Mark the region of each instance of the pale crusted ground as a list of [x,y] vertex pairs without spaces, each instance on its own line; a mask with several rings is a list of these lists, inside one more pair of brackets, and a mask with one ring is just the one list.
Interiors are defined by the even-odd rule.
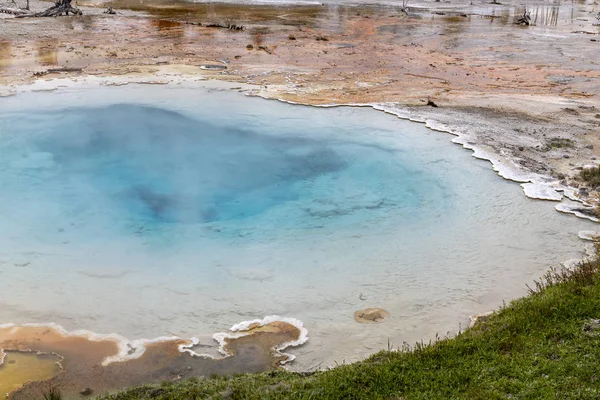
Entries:
[[[390,6],[349,7],[332,5],[269,7],[214,4],[190,4],[155,0],[148,2],[120,0],[110,3],[84,3],[80,0],[78,6],[83,8],[85,16],[41,19],[2,18],[0,22],[0,92],[8,93],[11,86],[31,82],[34,73],[57,67],[81,67],[84,71],[67,75],[131,75],[133,80],[152,75],[167,64],[173,73],[188,76],[205,75],[219,79],[255,84],[259,95],[308,104],[391,103],[395,107],[401,106],[405,114],[420,120],[433,119],[468,135],[471,144],[490,150],[530,171],[547,174],[559,179],[575,175],[582,166],[594,164],[600,156],[600,70],[597,59],[600,48],[600,28],[595,25],[599,5],[590,1],[557,6],[529,3],[535,26],[517,26],[513,21],[524,11],[518,4],[494,5],[482,2],[459,4],[428,2],[413,4],[408,15]],[[245,25],[246,30],[239,32],[198,25],[212,23]],[[201,70],[200,65],[227,65],[225,72]],[[118,16],[101,13],[111,3],[119,12]],[[556,138],[569,139],[568,147],[555,147]],[[52,3],[32,1],[33,9],[42,9]],[[439,108],[425,105],[431,99]],[[48,74],[42,80],[60,75]]]

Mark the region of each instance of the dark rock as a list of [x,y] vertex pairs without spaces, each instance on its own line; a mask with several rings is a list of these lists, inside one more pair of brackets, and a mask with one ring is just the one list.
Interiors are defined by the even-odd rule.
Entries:
[[427,103],[427,105],[433,107],[437,108],[439,106],[436,103],[431,100],[428,100]]
[[204,65],[200,65],[201,70],[202,69],[209,70],[219,70],[219,71],[228,69],[227,68],[227,66],[218,64],[202,64]]
[[576,110],[572,108],[563,108],[562,110],[567,113],[574,115],[579,115],[579,112]]
[[600,335],[600,319],[592,319],[590,320],[584,324],[583,329],[584,333],[595,336]]
[[91,388],[87,387],[81,391],[80,392],[81,395],[84,396],[90,396],[93,392],[93,390]]
[[520,150],[518,151],[523,151],[524,149],[523,145],[522,147],[521,145],[518,149]]
[[594,148],[595,147],[591,144],[587,145],[584,147],[587,149],[593,150]]

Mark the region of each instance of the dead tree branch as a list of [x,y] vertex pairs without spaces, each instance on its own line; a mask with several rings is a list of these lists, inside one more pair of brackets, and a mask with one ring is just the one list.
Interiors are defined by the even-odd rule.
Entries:
[[0,8],[0,13],[15,15],[15,16],[29,14],[31,13],[25,10],[13,8]]
[[408,15],[409,10],[408,6],[409,0],[402,0],[402,7],[400,9],[401,12],[403,12]]
[[54,17],[63,15],[69,15],[70,12],[73,15],[83,15],[82,11],[77,8],[72,6],[71,3],[72,0],[57,0],[54,6],[51,7],[44,11],[36,13],[31,13],[16,15],[16,18],[39,17]]
[[206,27],[211,28],[220,28],[229,30],[234,31],[243,31],[246,29],[245,26],[241,25],[231,24],[220,24],[212,23],[214,24],[209,24],[205,25]]
[[526,10],[525,10],[522,17],[517,20],[516,23],[517,24],[521,25],[525,25],[529,26],[531,23],[531,18],[530,14],[532,14]]

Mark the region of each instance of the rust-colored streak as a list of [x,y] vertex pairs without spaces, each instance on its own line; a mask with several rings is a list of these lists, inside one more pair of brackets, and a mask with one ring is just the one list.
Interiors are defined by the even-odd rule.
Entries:
[[[77,398],[82,388],[90,388],[97,393],[150,383],[157,383],[167,380],[177,380],[190,377],[251,372],[262,372],[273,368],[286,361],[287,357],[274,350],[283,344],[299,340],[301,333],[298,328],[286,322],[275,321],[265,325],[255,324],[245,331],[233,333],[242,337],[225,339],[224,350],[231,356],[217,359],[206,356],[194,356],[180,350],[180,345],[191,345],[191,341],[180,339],[163,341],[147,344],[144,353],[138,357],[103,365],[103,361],[119,354],[119,341],[111,338],[93,339],[84,334],[78,335],[65,334],[53,327],[35,327],[29,326],[0,328],[0,349],[11,350],[41,352],[47,354],[57,354],[62,358],[61,363],[62,371],[50,379],[28,384],[13,394],[13,399],[26,399],[35,398],[50,388],[59,388],[67,398]],[[36,371],[32,370],[32,377],[37,376]]]

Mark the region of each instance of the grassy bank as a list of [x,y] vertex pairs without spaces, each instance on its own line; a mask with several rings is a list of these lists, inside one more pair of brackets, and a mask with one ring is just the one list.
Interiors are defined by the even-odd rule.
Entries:
[[105,400],[156,399],[363,399],[542,399],[600,399],[600,268],[598,262],[585,263],[576,271],[551,272],[532,289],[529,296],[513,302],[485,321],[451,339],[439,341],[429,346],[418,345],[410,351],[384,351],[376,354],[365,361],[306,376],[282,371],[256,375],[247,375],[228,378],[198,379],[172,384],[136,388],[101,398]]
[[[531,289],[529,296],[515,301],[456,337],[397,351],[383,351],[362,362],[339,366],[331,370],[309,374],[298,374],[281,370],[263,374],[245,375],[226,378],[194,379],[182,382],[134,388],[116,394],[101,396],[98,400],[166,399],[172,400],[205,399],[469,399],[600,399],[600,261],[582,263],[574,270],[551,271]],[[44,396],[44,400],[60,400],[60,393],[53,390]]]

